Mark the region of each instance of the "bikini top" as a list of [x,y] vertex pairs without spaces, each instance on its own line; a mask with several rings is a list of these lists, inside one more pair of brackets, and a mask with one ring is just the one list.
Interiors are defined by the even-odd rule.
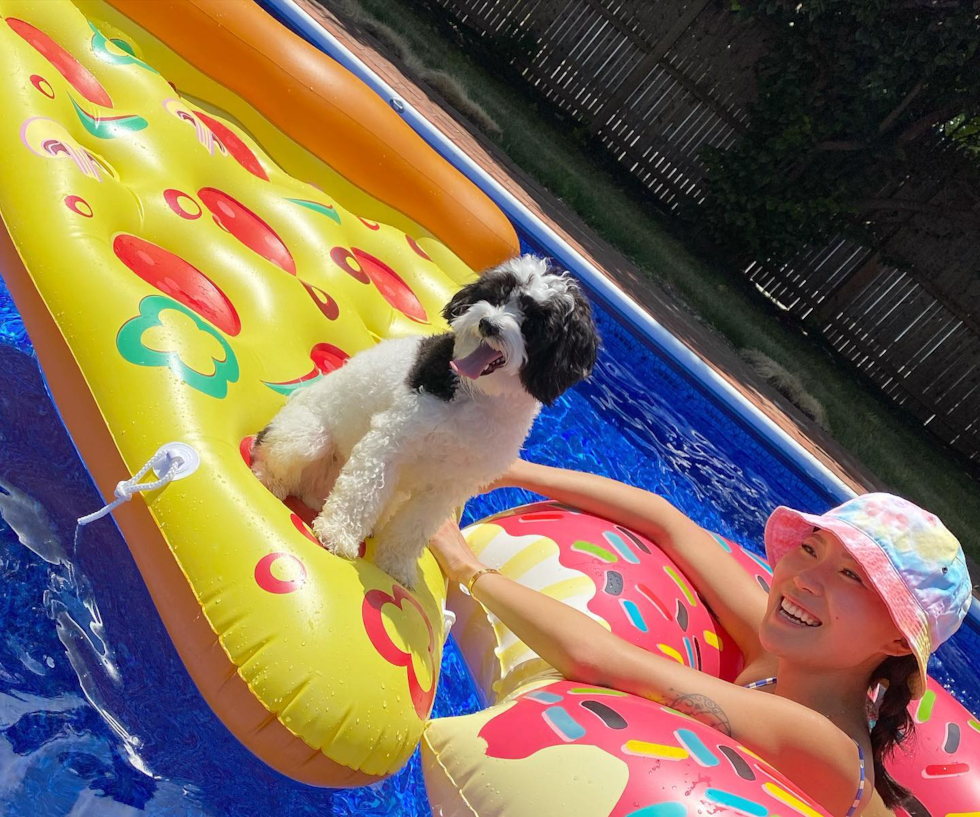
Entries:
[[[859,783],[855,799],[844,817],[852,817],[861,803],[866,783],[865,757],[861,745],[852,739],[858,751],[859,761]],[[777,680],[774,676],[747,684],[744,688],[753,689],[775,684]]]

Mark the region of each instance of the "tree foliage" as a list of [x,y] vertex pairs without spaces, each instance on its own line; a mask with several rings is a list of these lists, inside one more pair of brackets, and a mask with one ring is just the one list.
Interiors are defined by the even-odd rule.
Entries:
[[903,180],[950,177],[969,155],[975,169],[980,143],[980,3],[957,0],[835,0],[744,2],[732,4],[733,12],[764,31],[771,49],[757,66],[757,94],[746,135],[728,151],[709,149],[704,154],[708,166],[706,210],[699,217],[718,241],[738,254],[775,262],[786,261],[797,252],[844,230],[873,245],[880,214],[896,210],[891,194]]

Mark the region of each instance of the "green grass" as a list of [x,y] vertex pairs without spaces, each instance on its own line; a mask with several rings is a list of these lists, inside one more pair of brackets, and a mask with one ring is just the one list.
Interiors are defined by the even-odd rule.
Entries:
[[746,284],[737,271],[693,254],[677,236],[675,227],[639,198],[630,182],[610,170],[608,158],[591,155],[569,127],[462,52],[449,31],[438,25],[408,0],[358,0],[364,11],[402,36],[419,64],[451,74],[503,130],[491,138],[515,163],[578,214],[593,230],[634,262],[647,276],[679,297],[693,313],[724,336],[737,349],[756,348],[799,377],[807,391],[824,405],[833,436],[892,490],[937,513],[955,534],[973,560],[980,561],[980,484],[923,429],[916,426],[849,365],[831,358],[822,343],[780,323],[775,308]]

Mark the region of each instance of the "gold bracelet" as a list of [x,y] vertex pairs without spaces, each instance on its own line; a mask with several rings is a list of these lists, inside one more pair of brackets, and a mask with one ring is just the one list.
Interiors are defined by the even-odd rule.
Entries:
[[468,581],[466,585],[467,593],[472,596],[472,590],[476,580],[485,574],[491,573],[494,574],[499,574],[499,569],[484,567],[473,574]]

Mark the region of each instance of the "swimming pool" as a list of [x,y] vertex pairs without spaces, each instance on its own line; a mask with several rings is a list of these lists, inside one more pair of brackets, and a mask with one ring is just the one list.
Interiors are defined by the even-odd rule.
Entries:
[[[0,439],[0,477],[6,490],[4,514],[12,525],[0,525],[0,563],[4,576],[0,602],[5,628],[0,653],[0,768],[5,769],[0,798],[10,815],[57,815],[96,801],[102,814],[223,815],[271,813],[334,815],[429,814],[416,757],[405,771],[375,789],[334,793],[305,787],[267,769],[226,732],[197,693],[163,628],[123,540],[111,522],[92,526],[73,542],[74,518],[102,504],[47,396],[28,342],[4,287],[0,289]],[[528,442],[525,456],[538,461],[592,470],[659,492],[704,524],[757,549],[767,511],[781,502],[819,511],[836,500],[807,480],[702,391],[687,375],[660,357],[601,307],[595,311],[604,344],[594,378],[543,412]],[[974,711],[980,708],[980,691],[971,679],[980,671],[980,638],[966,627],[935,659],[932,673]],[[474,710],[479,705],[455,650],[448,649],[434,712],[436,717]],[[531,498],[519,491],[505,490],[472,501],[465,512],[467,522]]]
[[[312,789],[277,775],[249,754],[214,717],[193,686],[161,624],[127,548],[112,523],[104,520],[74,539],[74,519],[102,504],[46,393],[22,327],[4,287],[0,286],[0,475],[5,524],[0,525],[0,563],[4,576],[0,605],[5,626],[0,663],[0,802],[11,815],[84,814],[220,815],[259,814],[428,814],[417,762],[378,788],[339,793]],[[528,443],[529,459],[597,471],[657,491],[705,525],[757,548],[766,513],[779,503],[820,511],[838,500],[826,482],[804,473],[686,371],[657,353],[655,343],[632,330],[620,317],[600,306],[596,317],[605,342],[595,377],[543,414]],[[976,685],[978,638],[966,631],[940,654],[933,671],[972,710],[980,709]],[[471,710],[478,705],[454,651],[448,650],[434,717]],[[467,521],[524,500],[520,492],[502,491],[469,504]],[[524,235],[525,248],[544,249],[536,236]]]

